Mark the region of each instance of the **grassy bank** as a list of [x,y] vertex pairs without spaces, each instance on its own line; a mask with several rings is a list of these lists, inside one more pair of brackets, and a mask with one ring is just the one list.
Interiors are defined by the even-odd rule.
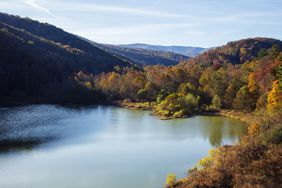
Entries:
[[230,118],[235,119],[246,122],[250,124],[253,123],[260,124],[260,118],[252,113],[244,113],[239,111],[231,110],[221,110],[221,111],[217,113],[219,115]]
[[133,102],[129,100],[125,100],[121,101],[116,101],[115,100],[114,105],[116,105],[120,107],[129,109],[134,110],[153,110],[154,106],[154,104],[150,102]]

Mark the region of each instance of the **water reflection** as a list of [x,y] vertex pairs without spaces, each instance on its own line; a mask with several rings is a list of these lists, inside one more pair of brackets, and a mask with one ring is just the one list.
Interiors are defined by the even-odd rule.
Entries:
[[163,121],[153,116],[148,112],[133,111],[112,107],[65,108],[56,106],[43,105],[4,109],[0,109],[0,146],[5,153],[0,153],[0,187],[10,188],[19,187],[38,188],[36,187],[49,188],[51,181],[54,188],[69,187],[78,187],[91,188],[95,187],[112,188],[125,188],[129,187],[142,188],[154,188],[163,187],[167,173],[175,173],[180,177],[185,176],[187,168],[194,166],[199,159],[206,155],[208,150],[216,145],[231,144],[237,141],[246,130],[245,124],[239,121],[213,116],[196,116],[191,118]]
[[180,119],[164,121],[150,115],[149,112],[137,111],[133,111],[112,107],[105,107],[101,106],[92,108],[65,108],[57,106],[41,105],[43,106],[32,106],[6,109],[0,109],[0,150],[2,150],[14,147],[24,148],[25,146],[29,147],[63,138],[76,137],[80,135],[98,133],[108,128],[110,129],[110,133],[117,136],[128,135],[143,136],[147,135],[149,137],[157,132],[156,136],[160,139],[167,139],[182,140],[188,138],[196,138],[201,137],[208,140],[212,146],[216,146],[233,143],[238,141],[239,136],[245,133],[246,128],[242,122],[217,116],[197,116],[186,119]]
[[222,117],[214,116],[203,116],[199,118],[199,124],[201,124],[202,131],[202,135],[206,135],[207,138],[208,136],[209,141],[212,146],[218,146],[226,144],[231,144],[238,141],[239,137],[238,135],[243,135],[246,131],[246,126],[242,127],[242,122],[237,120],[230,119]]

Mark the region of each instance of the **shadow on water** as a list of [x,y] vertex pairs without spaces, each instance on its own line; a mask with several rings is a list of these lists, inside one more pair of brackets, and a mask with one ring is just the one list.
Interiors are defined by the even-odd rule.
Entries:
[[25,139],[7,140],[0,140],[0,153],[4,153],[18,151],[26,151],[34,149],[35,147],[48,142],[52,142],[52,141],[56,140],[56,138],[52,138],[50,137],[48,138],[33,138]]
[[68,121],[70,121],[81,113],[86,114],[92,107],[83,108],[74,106],[70,107],[64,107],[52,105],[31,105],[29,106],[16,107],[8,108],[0,108],[0,153],[10,152],[13,151],[30,150],[42,144],[56,141],[71,134],[72,131],[76,131],[73,126],[68,126]]

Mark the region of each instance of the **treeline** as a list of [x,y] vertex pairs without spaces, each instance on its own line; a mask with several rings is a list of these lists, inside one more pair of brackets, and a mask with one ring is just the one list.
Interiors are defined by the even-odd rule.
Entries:
[[215,111],[222,109],[234,109],[246,112],[269,108],[280,100],[280,93],[282,78],[282,54],[278,45],[274,45],[267,49],[259,50],[257,56],[241,64],[223,63],[195,63],[195,61],[191,61],[175,66],[170,67],[160,66],[148,66],[141,70],[136,70],[132,68],[121,68],[117,66],[115,72],[106,73],[96,76],[90,76],[81,72],[76,76],[76,80],[89,88],[94,88],[105,94],[110,101],[129,99],[134,102],[152,102],[155,106],[155,113],[161,117],[170,118],[185,117],[197,113]]

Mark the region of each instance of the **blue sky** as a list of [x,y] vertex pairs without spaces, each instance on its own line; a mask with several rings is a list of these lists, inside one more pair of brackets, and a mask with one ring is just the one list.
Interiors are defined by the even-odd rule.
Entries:
[[115,44],[135,43],[139,42],[144,43],[166,45],[182,45],[191,46],[212,47],[222,45],[228,42],[244,38],[260,36],[282,39],[282,0],[0,0],[0,11],[3,12],[22,16],[53,24],[69,32],[80,35],[97,42]]

